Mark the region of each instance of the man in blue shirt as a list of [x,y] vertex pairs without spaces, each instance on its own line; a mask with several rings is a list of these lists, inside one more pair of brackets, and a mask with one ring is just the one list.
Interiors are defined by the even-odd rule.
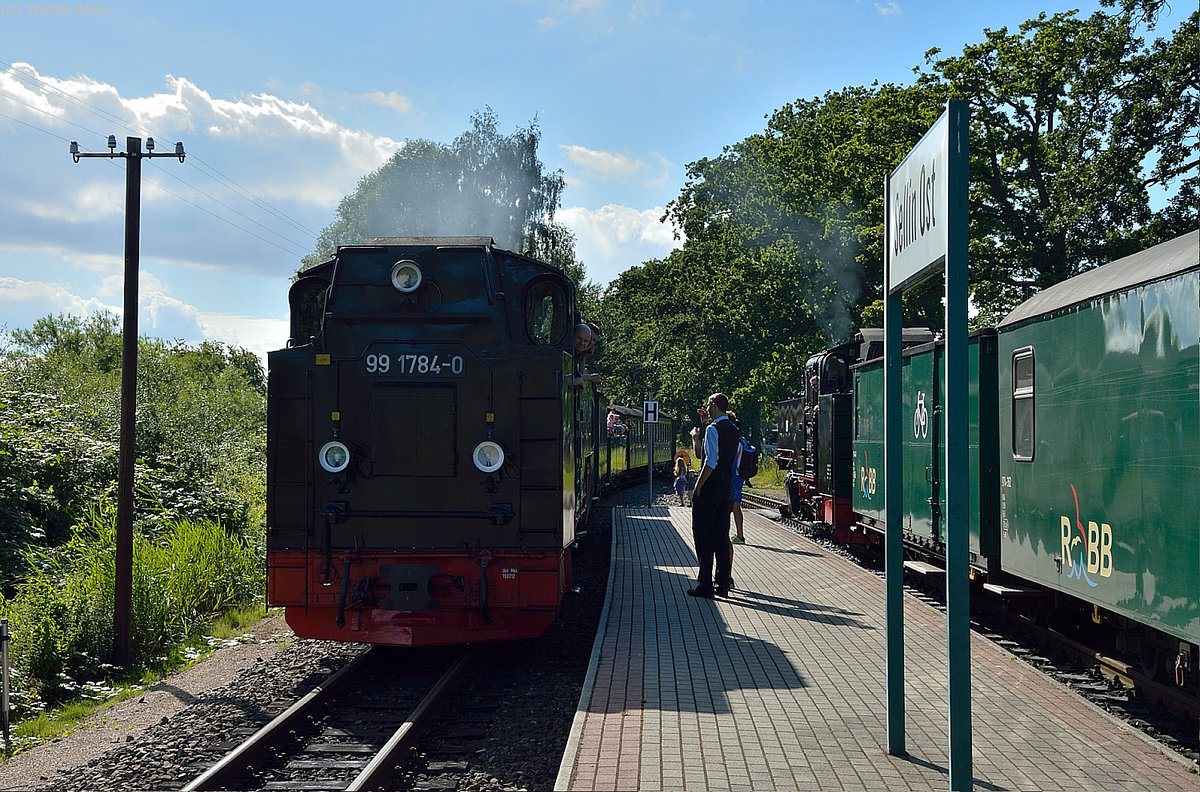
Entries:
[[[731,558],[729,541],[730,491],[740,433],[727,416],[729,401],[724,393],[716,393],[708,398],[707,413],[713,419],[705,431],[705,459],[693,493],[692,513],[694,542],[699,564],[697,586],[687,591],[690,596],[704,598],[727,595],[731,581]],[[714,586],[714,558],[716,566]]]

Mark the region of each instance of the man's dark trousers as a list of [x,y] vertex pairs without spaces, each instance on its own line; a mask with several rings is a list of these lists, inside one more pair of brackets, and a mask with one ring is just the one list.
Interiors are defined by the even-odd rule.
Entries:
[[713,566],[715,557],[716,569],[716,588],[727,588],[731,579],[731,557],[729,541],[731,506],[728,487],[722,489],[716,482],[709,480],[701,490],[700,495],[694,497],[692,507],[693,536],[699,565],[697,588],[701,590],[713,589]]

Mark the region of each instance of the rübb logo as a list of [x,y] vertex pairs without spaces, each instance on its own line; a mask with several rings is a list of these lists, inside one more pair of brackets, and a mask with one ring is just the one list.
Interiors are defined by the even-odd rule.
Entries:
[[1086,531],[1079,515],[1078,497],[1074,485],[1070,485],[1075,501],[1075,521],[1066,515],[1060,516],[1061,551],[1065,566],[1069,566],[1068,579],[1081,579],[1091,587],[1099,586],[1092,577],[1109,578],[1113,570],[1112,544],[1113,534],[1111,525],[1088,520]]

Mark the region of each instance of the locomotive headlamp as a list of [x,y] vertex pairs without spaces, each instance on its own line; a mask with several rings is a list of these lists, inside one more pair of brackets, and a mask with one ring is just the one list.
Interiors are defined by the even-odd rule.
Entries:
[[391,271],[391,280],[395,288],[404,293],[411,293],[419,287],[422,281],[422,271],[414,260],[403,259],[394,264]]
[[351,457],[349,449],[344,443],[335,440],[327,443],[321,448],[318,456],[320,464],[328,473],[339,473],[348,467]]
[[472,457],[474,464],[481,472],[492,473],[499,469],[504,463],[505,455],[503,448],[494,441],[488,440],[480,443],[475,447]]

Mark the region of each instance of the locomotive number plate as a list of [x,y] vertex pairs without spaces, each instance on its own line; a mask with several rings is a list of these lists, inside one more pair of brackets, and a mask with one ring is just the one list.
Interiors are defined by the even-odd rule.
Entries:
[[460,355],[452,355],[432,353],[397,354],[393,355],[371,353],[365,357],[366,371],[370,374],[382,374],[416,376],[444,376],[457,377],[463,375],[465,368],[464,358]]

